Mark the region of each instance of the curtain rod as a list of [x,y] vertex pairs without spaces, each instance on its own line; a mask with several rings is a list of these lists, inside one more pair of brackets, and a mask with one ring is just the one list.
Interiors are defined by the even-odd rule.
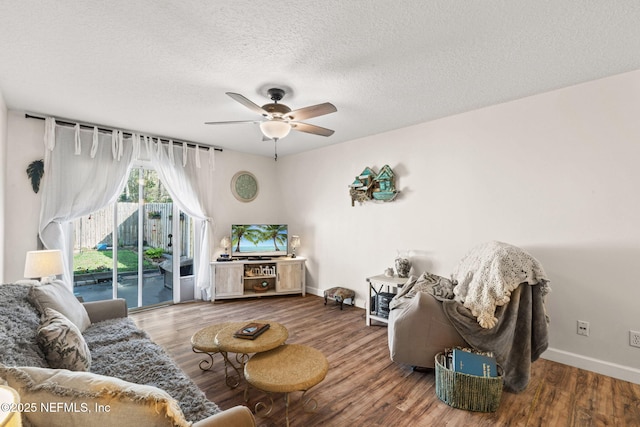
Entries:
[[[221,148],[189,142],[177,140],[173,140],[173,143],[181,145],[185,144],[189,147],[194,148],[197,146],[200,148],[208,150],[211,149],[221,152],[224,150]],[[92,129],[95,127],[101,132],[105,133],[112,132],[114,129],[105,128],[98,125],[93,125],[78,123],[81,128],[88,129]],[[56,124],[67,126],[75,126],[76,123],[63,120],[58,120],[56,117]],[[40,120],[45,120],[45,117],[38,116],[26,113],[25,118],[35,119]],[[170,139],[158,138],[162,143],[168,143]],[[124,136],[129,136],[133,135],[129,132],[122,131]]]

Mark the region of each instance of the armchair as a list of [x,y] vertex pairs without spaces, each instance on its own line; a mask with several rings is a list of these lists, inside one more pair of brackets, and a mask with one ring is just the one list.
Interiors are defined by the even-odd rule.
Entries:
[[388,331],[388,342],[391,358],[394,362],[424,368],[434,368],[435,355],[444,349],[459,346],[469,346],[451,323],[445,314],[441,302],[428,293],[419,291],[404,307],[391,310],[389,314]]
[[421,367],[434,367],[434,356],[446,348],[462,346],[493,352],[504,373],[503,379],[507,391],[518,392],[524,390],[528,384],[531,365],[548,347],[548,320],[544,306],[544,297],[549,291],[548,280],[544,271],[538,261],[521,249],[501,242],[489,242],[472,249],[460,262],[452,276],[453,281],[425,272],[419,279],[408,282],[390,304],[392,308],[389,316],[388,341],[391,360],[396,362]]

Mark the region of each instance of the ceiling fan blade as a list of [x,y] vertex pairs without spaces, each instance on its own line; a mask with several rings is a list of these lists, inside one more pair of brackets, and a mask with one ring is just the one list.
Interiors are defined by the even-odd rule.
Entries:
[[318,126],[305,123],[297,122],[290,122],[292,129],[298,131],[327,137],[332,135],[334,132],[334,130],[329,129]]
[[225,121],[209,122],[205,122],[205,124],[210,125],[232,124],[254,123],[259,123],[262,121],[258,120],[246,120],[244,121]]
[[324,103],[306,107],[289,112],[285,116],[297,121],[316,117],[335,112],[338,110],[333,104],[327,102]]
[[230,92],[226,92],[226,94],[236,101],[240,103],[251,110],[265,117],[270,117],[269,113],[261,107],[240,94]]

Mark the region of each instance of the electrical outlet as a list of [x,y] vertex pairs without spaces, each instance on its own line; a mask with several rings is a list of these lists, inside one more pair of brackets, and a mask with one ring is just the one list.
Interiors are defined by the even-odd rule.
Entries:
[[629,333],[629,342],[630,346],[639,347],[640,347],[640,332],[630,330]]
[[589,336],[589,322],[585,321],[578,320],[577,323],[577,333],[578,335]]

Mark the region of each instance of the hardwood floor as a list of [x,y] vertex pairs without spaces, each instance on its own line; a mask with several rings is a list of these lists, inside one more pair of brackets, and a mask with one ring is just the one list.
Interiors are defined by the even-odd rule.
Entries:
[[[640,385],[623,381],[542,359],[533,364],[531,381],[527,389],[519,394],[503,393],[499,410],[494,413],[478,413],[455,409],[440,401],[435,394],[434,372],[415,372],[409,367],[395,364],[388,357],[386,326],[365,326],[363,309],[347,306],[341,311],[332,301],[325,307],[320,296],[305,296],[274,297],[229,301],[214,304],[207,302],[181,304],[130,314],[136,323],[164,348],[209,397],[223,409],[244,403],[242,387],[231,389],[225,385],[223,360],[216,354],[213,370],[201,371],[198,365],[203,356],[192,352],[189,337],[199,329],[213,323],[259,319],[268,319],[282,323],[289,329],[289,342],[310,345],[323,352],[329,361],[330,368],[325,380],[310,390],[306,395],[317,400],[319,406],[314,413],[307,413],[297,403],[300,393],[293,393],[290,414],[292,426],[502,426],[640,426]],[[284,402],[277,394],[273,411],[268,417],[256,417],[258,425],[267,427],[284,425]],[[251,409],[265,394],[251,388],[248,405]]]

